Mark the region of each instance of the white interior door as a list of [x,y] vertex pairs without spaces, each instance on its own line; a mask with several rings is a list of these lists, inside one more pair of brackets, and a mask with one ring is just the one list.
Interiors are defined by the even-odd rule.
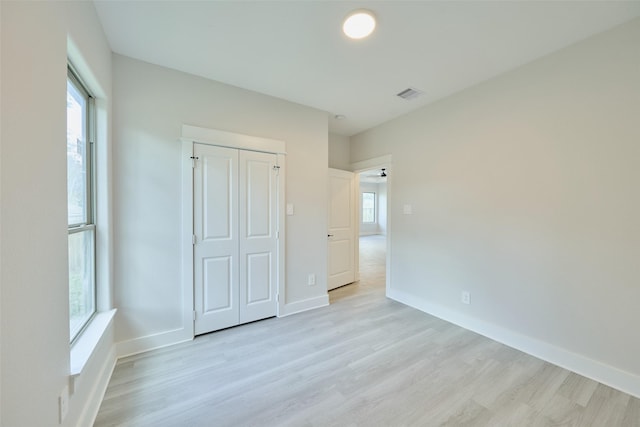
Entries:
[[329,169],[329,205],[328,210],[329,214],[328,223],[328,290],[336,288],[355,281],[355,247],[356,225],[355,180],[355,173],[334,169]]
[[277,306],[277,180],[276,155],[194,143],[194,155],[197,159],[194,169],[194,297],[196,316],[194,328],[196,335],[276,315]]
[[278,169],[276,165],[277,155],[247,151],[239,151],[240,175],[239,182],[241,222],[240,229],[240,324],[276,315],[277,309],[277,197],[276,199]]
[[198,158],[194,168],[194,233],[196,237],[194,248],[194,293],[196,317],[194,333],[199,334],[236,325],[239,321],[239,249],[238,226],[238,150],[199,144],[194,144],[194,156]]

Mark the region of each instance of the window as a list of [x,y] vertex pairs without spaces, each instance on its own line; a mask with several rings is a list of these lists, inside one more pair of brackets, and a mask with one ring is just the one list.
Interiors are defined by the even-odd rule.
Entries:
[[75,339],[92,318],[96,311],[95,290],[95,234],[93,176],[93,139],[95,119],[93,99],[71,67],[68,71],[67,86],[67,191],[68,225],[69,279],[69,324],[71,342]]
[[375,223],[375,193],[371,192],[362,192],[362,223]]

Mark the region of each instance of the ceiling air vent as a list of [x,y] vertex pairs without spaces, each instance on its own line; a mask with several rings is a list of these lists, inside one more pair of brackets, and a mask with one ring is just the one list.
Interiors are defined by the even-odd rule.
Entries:
[[406,100],[410,100],[415,98],[421,95],[423,92],[418,90],[414,88],[408,88],[404,90],[397,94],[397,96]]

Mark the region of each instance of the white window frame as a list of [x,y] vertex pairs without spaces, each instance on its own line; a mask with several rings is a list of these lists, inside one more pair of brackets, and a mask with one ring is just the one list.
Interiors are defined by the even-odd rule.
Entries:
[[[362,193],[361,198],[362,196],[361,213],[362,223],[365,224],[374,224],[376,223],[377,213],[377,208],[376,210],[377,203],[377,199],[376,192],[370,191],[362,191]],[[373,194],[373,219],[370,221],[365,221],[364,214],[364,195],[367,194]]]
[[[68,224],[68,236],[78,233],[90,233],[92,245],[91,252],[91,256],[88,261],[90,264],[90,277],[92,290],[93,308],[89,316],[86,318],[81,327],[76,329],[75,333],[70,332],[70,345],[74,344],[94,318],[97,312],[96,257],[96,234],[95,213],[96,209],[95,184],[95,161],[96,119],[95,98],[88,89],[86,85],[75,70],[71,63],[69,63],[67,77],[78,90],[86,97],[87,105],[86,118],[87,116],[86,135],[85,135],[87,143],[84,155],[86,167],[86,211],[84,220],[79,223]],[[71,313],[69,313],[69,322],[71,322]]]

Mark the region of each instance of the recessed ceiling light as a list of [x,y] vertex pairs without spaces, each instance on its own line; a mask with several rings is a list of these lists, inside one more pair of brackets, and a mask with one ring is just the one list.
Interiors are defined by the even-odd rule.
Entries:
[[374,30],[376,26],[376,22],[375,15],[371,11],[360,9],[352,12],[348,15],[343,24],[343,32],[349,37],[353,39],[361,39],[370,35]]

